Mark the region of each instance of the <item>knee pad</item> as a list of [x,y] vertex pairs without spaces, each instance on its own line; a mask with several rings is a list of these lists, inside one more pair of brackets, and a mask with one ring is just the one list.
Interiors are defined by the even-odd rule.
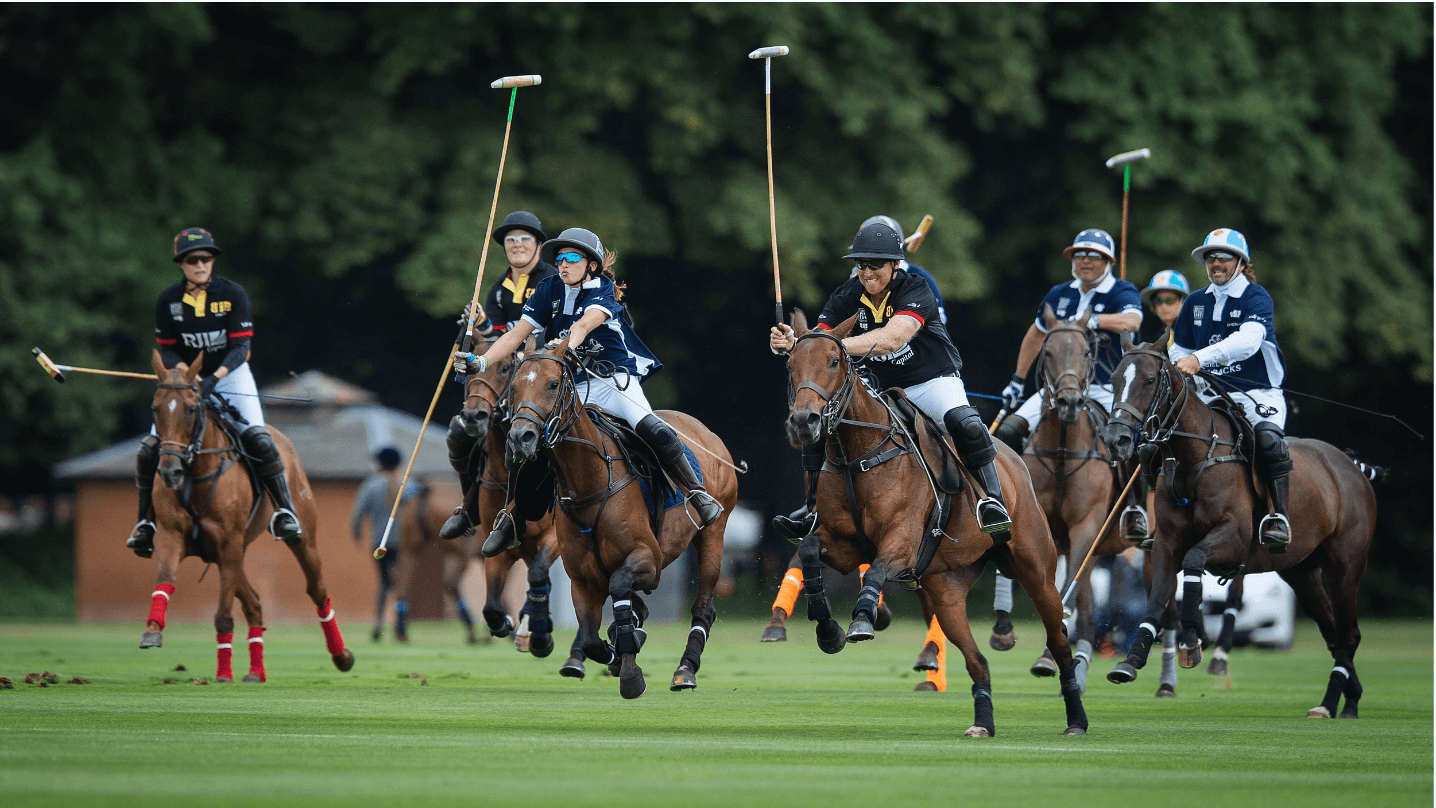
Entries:
[[635,426],[635,431],[649,446],[653,448],[660,461],[671,461],[682,455],[683,447],[672,427],[656,415],[647,415]]
[[1259,422],[1255,427],[1255,436],[1258,455],[1270,474],[1282,474],[1290,472],[1292,465],[1284,438],[1284,431],[1279,427],[1268,422]]
[[469,459],[477,440],[464,429],[460,417],[456,415],[450,421],[446,440],[450,462],[454,470],[462,474],[467,472]]
[[981,466],[992,460],[996,455],[996,450],[976,408],[969,405],[963,405],[950,410],[943,416],[943,422],[954,442],[957,450],[964,462],[970,466]]
[[266,466],[275,466],[280,464],[278,449],[267,429],[263,426],[253,426],[241,433],[241,441],[247,454],[254,458],[261,466],[260,473],[267,473]]
[[142,488],[150,488],[156,471],[159,455],[160,439],[154,435],[147,435],[141,442],[136,458],[137,478],[137,485]]

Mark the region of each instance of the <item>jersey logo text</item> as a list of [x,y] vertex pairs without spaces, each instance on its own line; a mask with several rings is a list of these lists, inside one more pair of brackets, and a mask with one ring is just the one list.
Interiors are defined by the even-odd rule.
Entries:
[[181,333],[184,345],[191,348],[200,348],[212,351],[216,351],[224,347],[227,343],[227,333],[222,329],[215,331],[196,333]]

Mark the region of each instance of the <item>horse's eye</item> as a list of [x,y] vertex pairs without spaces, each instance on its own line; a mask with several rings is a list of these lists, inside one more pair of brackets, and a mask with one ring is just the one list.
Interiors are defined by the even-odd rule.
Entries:
[[1145,386],[1151,387],[1156,381],[1155,377],[1148,377],[1145,382]]
[[557,390],[559,386],[559,381],[556,379],[549,383],[548,388],[550,390]]
[[509,371],[511,366],[507,363],[504,363],[499,366],[499,372],[502,374],[507,374]]
[[835,356],[830,361],[830,368],[837,368],[839,364],[839,358]]

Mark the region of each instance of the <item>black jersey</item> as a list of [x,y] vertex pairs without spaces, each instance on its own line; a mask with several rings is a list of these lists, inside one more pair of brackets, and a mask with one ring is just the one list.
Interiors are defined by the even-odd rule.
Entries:
[[831,329],[855,314],[857,318],[851,335],[863,334],[883,327],[896,315],[906,315],[916,319],[923,325],[906,345],[889,354],[869,357],[863,365],[874,373],[883,388],[896,387],[906,388],[945,375],[957,374],[961,367],[961,359],[938,315],[939,307],[926,281],[918,276],[896,269],[887,292],[877,302],[868,298],[858,278],[850,278],[834,291],[818,320],[817,327]]
[[510,268],[499,281],[492,285],[485,301],[485,312],[496,336],[502,334],[514,326],[521,317],[524,306],[542,280],[558,273],[556,267],[542,260],[526,275],[516,275]]
[[159,295],[155,312],[155,327],[156,339],[167,367],[172,367],[177,362],[191,363],[204,351],[202,375],[209,376],[222,365],[232,370],[247,360],[253,329],[253,316],[248,296],[239,284],[215,275],[205,289],[191,295],[185,292],[186,282],[182,280],[166,289]]

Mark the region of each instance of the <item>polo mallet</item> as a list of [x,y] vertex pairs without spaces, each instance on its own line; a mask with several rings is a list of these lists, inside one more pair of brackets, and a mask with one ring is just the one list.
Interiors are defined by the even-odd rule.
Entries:
[[1127,254],[1127,229],[1131,163],[1151,157],[1151,151],[1148,147],[1119,154],[1110,158],[1106,162],[1106,167],[1110,169],[1121,165],[1124,169],[1122,219],[1119,277],[1125,281],[1125,266]]
[[471,348],[489,247],[487,241],[492,232],[506,159],[517,92],[519,87],[540,85],[542,80],[540,75],[507,76],[491,83],[493,89],[511,89],[504,139],[491,209],[474,290],[470,305],[466,331],[461,341],[454,344],[447,354],[444,369],[423,420],[414,448],[409,459],[379,545],[373,555],[376,560],[382,559],[387,553],[387,543],[405,488],[424,436],[425,431],[434,411],[453,362],[454,354],[462,350],[467,353]]
[[1061,602],[1066,613],[1068,601],[1075,589],[1076,584],[1093,556],[1096,548],[1101,542],[1118,510],[1125,501],[1128,494],[1142,470],[1138,468],[1133,474],[1131,478],[1115,502],[1112,510],[1097,534],[1086,556],[1074,575],[1069,580],[1066,591],[1062,595]]
[[[43,369],[59,383],[64,383],[66,379],[64,373],[69,372],[157,381],[157,375],[151,374],[78,367],[54,363],[40,348],[34,347],[31,351]],[[253,394],[228,392],[222,395],[252,395],[260,398],[304,402],[312,402],[312,398],[305,398],[273,395],[269,394]]]
[[989,427],[989,435],[994,434],[1008,413],[1007,407],[1003,407],[999,412]]
[[776,321],[780,327],[784,323],[777,239],[771,125],[771,58],[787,55],[789,50],[788,46],[770,46],[755,50],[748,55],[750,59],[765,59],[765,102],[768,185],[770,209],[770,229],[772,245],[775,294],[775,311]]
[[916,230],[905,240],[906,248],[909,253],[916,253],[920,247],[925,237],[930,230],[933,220],[933,216],[929,214],[924,216]]

